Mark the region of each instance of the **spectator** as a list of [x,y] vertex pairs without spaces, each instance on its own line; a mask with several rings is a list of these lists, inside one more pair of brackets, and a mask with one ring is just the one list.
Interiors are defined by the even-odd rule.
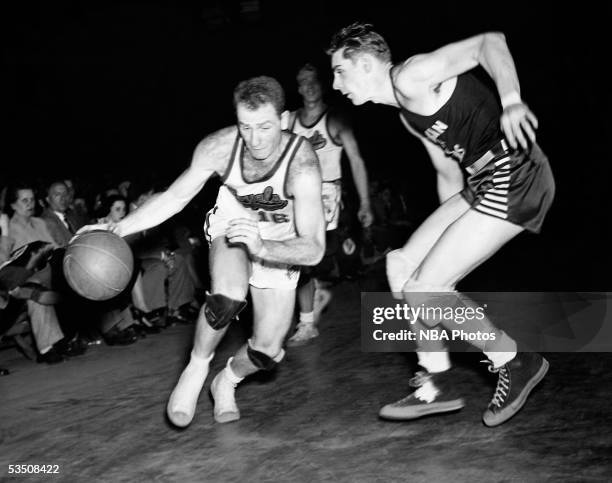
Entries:
[[[132,296],[131,299],[125,295],[121,295],[114,305],[120,309],[120,316],[121,320],[116,326],[116,330],[110,335],[119,338],[117,344],[123,338],[127,338],[125,343],[135,335],[139,335],[143,336],[149,333],[158,333],[159,329],[146,324],[139,324],[134,318],[132,314],[132,303],[134,299],[139,300],[139,297],[142,292],[142,279],[137,262],[134,273],[133,287],[131,291]],[[127,202],[125,198],[119,195],[114,195],[100,197],[100,205],[97,211],[97,223],[117,223],[127,215]],[[143,311],[143,302],[139,304],[133,304],[138,306],[138,311]],[[107,317],[106,323],[112,323]],[[105,338],[109,343],[108,334]]]
[[69,211],[70,199],[69,191],[66,185],[63,181],[56,181],[48,187],[46,199],[47,207],[42,211],[41,218],[45,221],[54,241],[58,246],[63,247],[67,245],[70,240],[81,226],[78,222],[73,213]]
[[75,182],[71,179],[66,179],[63,181],[67,188],[68,207],[67,212],[68,217],[72,219],[74,223],[74,225],[79,227],[83,226],[89,222],[90,218],[88,214],[87,204],[84,198],[77,196]]
[[[48,247],[57,247],[45,223],[42,219],[33,216],[35,204],[34,191],[30,185],[23,184],[17,186],[8,192],[8,201],[14,213],[10,220],[8,228],[8,239],[5,243],[9,251],[13,251],[31,243],[39,241],[48,243]],[[38,361],[50,363],[60,362],[64,356],[78,355],[84,351],[80,344],[65,340],[64,334],[59,325],[56,312],[54,306],[42,304],[30,298],[27,302],[27,309],[34,338],[39,354]],[[16,282],[37,284],[47,288],[51,287],[51,272],[48,265],[35,272],[37,259],[33,257],[25,267],[22,273],[16,278],[14,272],[0,281],[4,285],[4,289],[12,290],[16,289]],[[36,254],[40,259],[41,251]]]
[[[142,292],[144,303],[145,319],[161,326],[177,321],[182,322],[192,322],[197,315],[197,304],[195,298],[194,269],[190,270],[189,263],[194,259],[182,251],[172,236],[172,221],[161,226],[133,235],[128,239],[140,264],[142,279]],[[136,209],[150,197],[155,195],[152,189],[145,188],[130,205],[130,210]],[[166,312],[169,320],[164,321]]]

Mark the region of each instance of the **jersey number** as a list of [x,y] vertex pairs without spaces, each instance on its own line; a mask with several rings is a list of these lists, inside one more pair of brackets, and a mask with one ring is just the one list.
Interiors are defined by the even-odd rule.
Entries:
[[280,213],[267,213],[264,211],[258,211],[259,218],[259,222],[266,222],[283,223],[287,223],[290,221],[288,216],[284,214]]

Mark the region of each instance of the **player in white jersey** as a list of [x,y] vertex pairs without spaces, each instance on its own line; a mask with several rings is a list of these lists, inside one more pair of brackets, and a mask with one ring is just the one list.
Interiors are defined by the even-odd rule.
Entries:
[[[116,225],[110,228],[122,237],[157,225],[180,211],[202,188],[207,180],[216,173],[222,176],[225,185],[220,189],[216,205],[207,216],[205,227],[210,244],[211,291],[199,315],[191,357],[169,399],[166,413],[173,424],[182,427],[190,424],[216,348],[223,337],[231,320],[244,308],[249,284],[253,303],[253,335],[228,361],[226,366],[212,381],[211,390],[214,401],[214,418],[218,423],[238,420],[240,415],[234,396],[235,387],[243,378],[259,370],[272,370],[284,356],[282,345],[292,319],[298,273],[294,266],[316,265],[321,259],[325,248],[325,225],[321,200],[321,178],[318,160],[311,146],[300,137],[281,130],[281,115],[284,105],[284,93],[279,83],[270,77],[256,77],[240,83],[233,92],[238,126],[223,129],[204,138],[196,148],[190,167],[164,192],[151,199]],[[101,227],[93,224],[85,230]]]
[[[343,117],[328,108],[323,99],[323,86],[316,68],[310,64],[306,64],[297,73],[298,90],[303,100],[303,107],[291,113],[289,121],[289,127],[291,131],[307,138],[316,152],[321,168],[323,184],[322,189],[323,203],[328,234],[328,249],[334,244],[329,241],[338,225],[341,197],[341,157],[344,149],[349,160],[353,177],[360,200],[358,216],[363,226],[367,228],[372,222],[372,215],[369,201],[367,172],[351,127]],[[302,345],[318,336],[317,322],[321,312],[332,298],[329,290],[317,286],[317,282],[312,273],[312,269],[304,269],[298,290],[298,299],[300,310],[299,321],[296,332],[288,341],[288,346]]]

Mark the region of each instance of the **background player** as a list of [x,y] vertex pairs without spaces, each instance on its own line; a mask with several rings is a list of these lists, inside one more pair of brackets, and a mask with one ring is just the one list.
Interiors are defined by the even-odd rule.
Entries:
[[[373,222],[369,196],[367,171],[351,127],[346,118],[336,110],[330,109],[324,100],[324,87],[318,71],[312,64],[306,64],[297,73],[298,91],[302,97],[303,107],[291,113],[289,120],[289,130],[307,138],[318,156],[321,167],[323,183],[322,189],[325,218],[327,225],[327,247],[329,252],[331,247],[337,246],[334,240],[340,214],[342,185],[341,156],[345,149],[350,165],[353,178],[360,201],[358,217],[363,227],[367,227]],[[317,323],[321,312],[331,299],[331,292],[320,286],[315,278],[313,269],[304,269],[302,273],[298,290],[298,298],[300,313],[296,332],[288,341],[287,346],[303,345],[318,335]]]

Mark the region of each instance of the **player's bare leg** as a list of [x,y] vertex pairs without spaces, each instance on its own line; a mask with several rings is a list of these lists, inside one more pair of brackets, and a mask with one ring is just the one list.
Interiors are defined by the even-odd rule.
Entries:
[[[430,251],[417,271],[404,286],[406,300],[410,303],[423,302],[423,292],[451,292],[458,281],[495,253],[507,242],[521,232],[523,228],[500,219],[482,214],[474,210],[470,210],[448,227]],[[495,343],[482,343],[479,347],[491,361],[492,370],[499,373],[498,386],[484,417],[486,425],[496,425],[510,418],[522,407],[530,391],[545,375],[548,364],[541,356],[534,354],[516,354],[516,343],[502,331],[497,329],[486,317],[482,320],[465,321],[461,328],[468,332],[484,331],[495,334]],[[445,384],[445,370],[439,373],[423,374],[416,390],[407,397],[381,409],[381,416],[396,419],[411,419],[427,414],[452,410],[452,405],[444,406],[448,397],[444,394]]]
[[[306,274],[307,281],[298,286],[297,292],[299,311],[299,320],[296,328],[296,332],[287,340],[287,347],[303,346],[319,335],[317,325],[322,306],[320,302],[317,305],[317,295],[316,279],[309,274]],[[315,305],[318,310],[315,313]]]
[[198,318],[193,347],[190,359],[170,397],[167,407],[167,413],[171,422],[177,426],[182,427],[189,425],[194,416],[198,398],[209,370],[209,365],[214,355],[215,349],[227,331],[229,320],[223,327],[213,328],[214,322],[208,319],[206,314],[213,304],[217,304],[212,316],[216,319],[224,309],[223,304],[236,306],[241,301],[245,300],[247,291],[250,266],[250,262],[244,249],[240,247],[229,247],[224,236],[213,239],[210,250],[211,290],[213,296],[207,296],[207,302],[202,308]]
[[[405,283],[411,278],[435,244],[450,225],[469,210],[470,206],[459,193],[450,198],[436,209],[415,231],[404,246],[387,254],[386,265],[388,281],[392,292],[396,298],[403,300],[404,296],[402,290]],[[433,340],[420,341],[417,353],[419,365],[430,373],[446,371],[452,367],[446,346],[441,339]],[[422,328],[417,325],[416,328]]]
[[215,403],[214,416],[216,421],[222,423],[234,421],[240,419],[240,413],[235,401],[235,388],[245,377],[260,370],[272,370],[284,357],[282,346],[285,337],[290,327],[295,304],[295,289],[263,289],[251,287],[254,317],[253,336],[229,359],[225,368],[217,374],[211,385],[211,392]]

